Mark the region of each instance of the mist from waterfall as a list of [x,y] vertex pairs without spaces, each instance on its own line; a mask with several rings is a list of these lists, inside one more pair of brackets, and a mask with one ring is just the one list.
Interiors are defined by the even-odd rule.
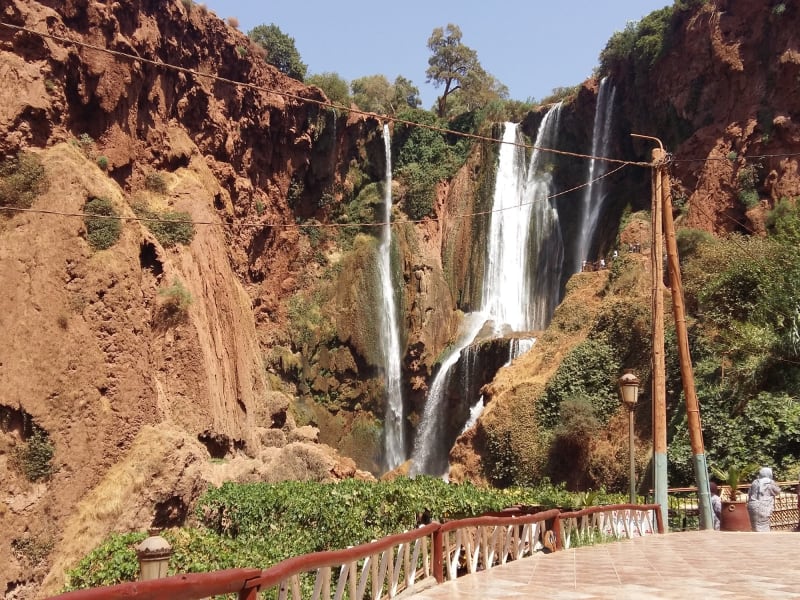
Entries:
[[[585,190],[582,201],[580,232],[576,240],[577,246],[572,267],[572,272],[580,272],[583,261],[591,261],[597,258],[589,254],[606,197],[604,179],[596,179],[608,172],[608,163],[604,161],[599,161],[592,158],[589,162],[587,177],[588,184]],[[605,76],[601,81],[597,98],[593,129],[591,156],[597,156],[606,157],[610,155],[612,116],[616,89]]]
[[401,353],[394,287],[392,283],[391,253],[392,241],[391,215],[392,211],[392,190],[391,137],[388,124],[384,124],[383,131],[385,151],[384,212],[382,219],[383,223],[379,248],[379,268],[380,288],[382,293],[381,328],[380,332],[385,376],[386,409],[384,421],[384,459],[388,470],[394,469],[406,460],[406,447],[404,439],[404,414],[401,381]]
[[[447,475],[450,440],[442,440],[444,411],[452,370],[458,363],[464,349],[474,342],[478,333],[487,334],[486,323],[491,322],[488,338],[545,328],[558,301],[563,251],[557,212],[549,196],[552,178],[547,171],[547,161],[543,152],[534,149],[526,169],[525,151],[517,123],[505,123],[499,156],[488,241],[486,267],[480,311],[467,315],[460,338],[445,357],[431,385],[413,449],[411,474]],[[550,109],[543,119],[536,137],[535,147],[553,147],[556,136],[561,103]],[[533,346],[511,342],[510,359],[523,348]],[[473,382],[462,382],[462,390],[473,390]],[[482,408],[475,403],[473,414]],[[465,368],[464,373],[470,373],[475,369]]]

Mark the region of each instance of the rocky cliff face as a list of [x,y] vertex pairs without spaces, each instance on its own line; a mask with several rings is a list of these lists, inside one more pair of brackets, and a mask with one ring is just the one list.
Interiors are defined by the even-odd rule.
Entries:
[[[289,410],[290,398],[270,381],[264,367],[264,346],[287,337],[286,299],[304,286],[311,247],[294,223],[318,211],[314,198],[344,182],[341,170],[367,138],[365,119],[340,119],[337,145],[332,143],[336,117],[319,110],[320,92],[283,76],[263,62],[245,36],[197,6],[181,2],[56,2],[4,1],[0,17],[0,155],[32,152],[39,156],[51,185],[33,201],[33,211],[0,215],[0,330],[0,473],[0,550],[7,558],[0,567],[0,589],[9,597],[32,597],[37,589],[52,593],[63,583],[64,571],[110,532],[184,521],[191,502],[206,485],[228,479],[338,478],[357,474],[354,462],[319,444],[319,429],[298,426]],[[120,239],[109,250],[92,250],[81,213],[90,198],[104,198],[124,217],[134,218],[137,204],[186,214],[197,224],[191,244],[163,245],[142,220],[123,221]],[[32,484],[11,464],[38,430],[54,448],[51,478]],[[165,304],[176,281],[192,301],[177,319]],[[96,50],[93,46],[143,58],[136,60]],[[219,78],[250,82],[251,87],[233,86]]]

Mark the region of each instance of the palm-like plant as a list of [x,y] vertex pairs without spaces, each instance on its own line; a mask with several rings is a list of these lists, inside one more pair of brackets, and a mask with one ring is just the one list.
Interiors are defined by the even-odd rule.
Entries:
[[730,465],[724,470],[712,465],[711,470],[715,477],[728,486],[727,500],[732,502],[736,501],[737,491],[740,481],[750,473],[754,472],[758,468],[758,464],[747,464],[742,466]]

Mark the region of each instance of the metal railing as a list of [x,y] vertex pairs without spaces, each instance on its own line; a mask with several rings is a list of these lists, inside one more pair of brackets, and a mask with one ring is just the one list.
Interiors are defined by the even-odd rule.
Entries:
[[574,512],[562,512],[557,509],[534,513],[514,509],[479,517],[429,524],[412,531],[346,549],[313,553],[288,559],[266,569],[232,569],[208,573],[176,575],[166,578],[70,592],[53,597],[62,600],[136,599],[141,600],[197,600],[223,594],[238,594],[239,600],[256,600],[260,592],[271,592],[279,600],[310,598],[317,600],[353,600],[393,598],[418,586],[432,585],[519,559],[540,551],[556,551],[574,546],[579,538],[591,538],[598,541],[664,533],[659,504],[598,506]]
[[594,543],[663,533],[664,528],[659,504],[638,505],[634,504],[590,507],[579,511],[562,513],[558,517],[560,528],[560,548],[568,549],[574,546]]

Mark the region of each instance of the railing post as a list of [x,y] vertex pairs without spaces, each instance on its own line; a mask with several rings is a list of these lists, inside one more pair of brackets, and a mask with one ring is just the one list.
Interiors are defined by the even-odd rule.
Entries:
[[554,550],[558,551],[563,549],[562,546],[561,523],[560,515],[556,515],[553,521],[553,525],[552,530],[555,536]]
[[664,524],[662,512],[662,507],[659,503],[656,508],[653,509],[655,513],[657,525],[658,533],[663,535],[664,531]]
[[440,584],[444,582],[443,559],[443,532],[438,528],[433,534],[433,573],[437,583]]

